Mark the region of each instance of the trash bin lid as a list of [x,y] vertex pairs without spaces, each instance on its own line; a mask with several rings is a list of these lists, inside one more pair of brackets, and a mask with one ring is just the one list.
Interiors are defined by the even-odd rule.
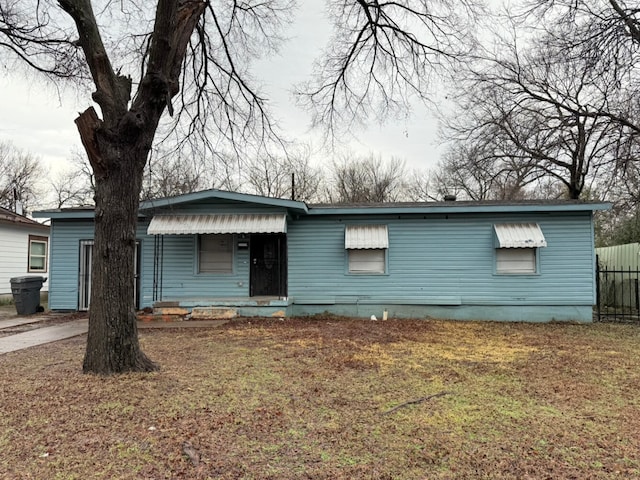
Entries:
[[18,277],[14,277],[10,279],[11,284],[17,283],[40,282],[44,282],[46,281],[46,277],[38,276],[22,276]]

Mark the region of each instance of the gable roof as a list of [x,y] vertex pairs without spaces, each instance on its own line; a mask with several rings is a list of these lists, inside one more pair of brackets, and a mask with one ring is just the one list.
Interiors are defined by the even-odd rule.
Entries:
[[10,225],[33,228],[40,229],[44,231],[48,231],[49,227],[38,222],[4,208],[0,207],[0,224]]
[[177,196],[148,200],[141,202],[140,207],[141,211],[170,206],[174,206],[199,201],[213,199],[218,199],[244,203],[250,203],[262,205],[280,207],[307,212],[307,205],[303,202],[293,200],[269,197],[251,194],[233,192],[215,189],[201,191]]

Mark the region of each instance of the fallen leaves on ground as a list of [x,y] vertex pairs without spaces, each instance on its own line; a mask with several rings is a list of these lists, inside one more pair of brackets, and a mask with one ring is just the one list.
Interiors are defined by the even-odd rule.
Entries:
[[82,337],[0,356],[0,478],[247,479],[317,479],[640,478],[640,327],[627,325],[564,325],[395,320],[381,322],[320,316],[310,319],[251,319],[233,322],[216,329],[141,331],[141,342],[146,353],[163,367],[161,372],[104,377],[83,375],[80,370],[84,346]]

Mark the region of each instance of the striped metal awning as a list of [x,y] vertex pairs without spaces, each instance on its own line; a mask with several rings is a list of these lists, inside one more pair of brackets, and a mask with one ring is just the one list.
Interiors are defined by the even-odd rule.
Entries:
[[500,248],[523,248],[546,247],[547,243],[542,231],[537,223],[510,223],[508,224],[495,224],[494,228],[496,235],[496,246]]
[[209,214],[207,215],[156,215],[152,219],[146,232],[150,235],[210,234],[249,233],[286,233],[286,214],[237,214],[225,215]]
[[345,229],[345,249],[381,249],[389,247],[388,230],[386,225],[347,225]]

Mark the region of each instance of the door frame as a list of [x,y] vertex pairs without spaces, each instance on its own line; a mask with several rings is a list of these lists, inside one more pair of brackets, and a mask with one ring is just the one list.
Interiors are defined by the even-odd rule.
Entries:
[[[79,262],[78,277],[78,311],[87,311],[90,307],[92,263],[93,250],[94,240],[80,240]],[[134,265],[134,309],[140,309],[140,285],[141,277],[140,273],[141,257],[141,244],[140,240],[136,240],[135,246]]]
[[258,237],[266,237],[273,238],[276,244],[277,258],[279,277],[273,293],[267,294],[263,296],[276,296],[282,298],[287,297],[287,292],[288,288],[287,281],[288,276],[287,245],[287,235],[284,233],[264,234],[250,234],[249,251],[250,262],[249,275],[249,294],[251,297],[264,295],[255,295],[256,278],[254,274],[255,270],[254,263],[254,247],[255,243],[254,240]]

